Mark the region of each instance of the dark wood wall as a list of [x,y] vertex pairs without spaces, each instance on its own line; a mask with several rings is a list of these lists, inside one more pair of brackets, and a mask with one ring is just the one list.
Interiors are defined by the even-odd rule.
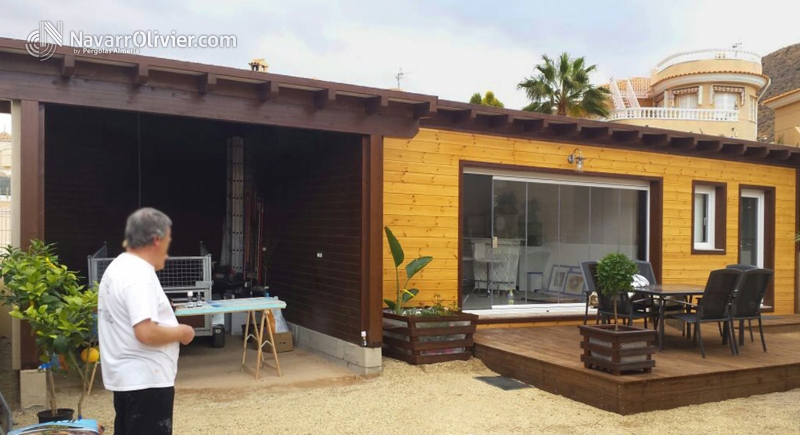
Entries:
[[[361,295],[361,138],[356,135],[333,134],[283,129],[274,131],[269,152],[255,157],[258,162],[255,166],[260,174],[261,190],[265,197],[267,220],[267,262],[269,266],[266,280],[270,287],[269,291],[287,302],[286,318],[292,322],[350,342],[358,342],[360,335]],[[254,141],[246,140],[248,145]]]
[[226,141],[235,134],[245,139],[247,160],[254,181],[265,202],[266,281],[272,293],[288,303],[284,315],[289,321],[332,336],[357,343],[361,327],[361,136],[354,135],[230,124],[191,119],[61,106],[47,106],[45,162],[45,240],[57,243],[61,259],[73,270],[86,271],[86,257],[108,241],[110,255],[120,253],[126,217],[141,204],[165,211],[173,221],[173,241],[170,256],[199,255],[199,242],[204,241],[215,261],[219,261],[226,204]]
[[107,241],[110,255],[121,253],[125,222],[128,215],[140,206],[154,207],[168,214],[173,222],[173,242],[169,253],[174,256],[199,255],[199,243],[203,240],[216,259],[220,253],[226,196],[226,137],[229,133],[225,124],[174,117],[161,117],[123,112],[49,105],[46,120],[45,171],[45,237],[48,242],[56,242],[61,260],[73,270],[86,271],[86,257]]

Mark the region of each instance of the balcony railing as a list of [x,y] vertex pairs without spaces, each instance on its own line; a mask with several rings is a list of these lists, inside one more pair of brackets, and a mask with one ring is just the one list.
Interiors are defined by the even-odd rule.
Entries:
[[736,122],[739,120],[739,110],[696,109],[645,107],[636,108],[616,109],[612,110],[608,119],[613,120],[640,119],[681,120]]
[[726,59],[731,60],[743,60],[761,64],[761,56],[756,53],[734,49],[708,49],[689,52],[679,53],[668,57],[661,62],[656,67],[659,73],[665,69],[673,65],[686,62],[704,60]]

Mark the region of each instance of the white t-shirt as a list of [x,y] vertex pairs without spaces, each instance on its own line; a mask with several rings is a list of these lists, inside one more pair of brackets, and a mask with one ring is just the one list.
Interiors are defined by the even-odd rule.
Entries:
[[149,319],[161,326],[177,327],[178,323],[169,301],[162,288],[152,265],[136,255],[123,253],[111,262],[100,281],[98,301],[98,329],[101,353],[103,383],[106,389],[114,391],[127,391],[174,386],[180,346],[178,342],[156,347],[143,344],[135,338],[134,325]]

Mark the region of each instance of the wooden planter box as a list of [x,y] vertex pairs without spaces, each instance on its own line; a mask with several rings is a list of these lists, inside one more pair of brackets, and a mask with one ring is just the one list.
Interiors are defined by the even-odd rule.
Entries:
[[383,354],[387,356],[414,364],[426,364],[457,360],[467,360],[472,356],[473,337],[476,327],[477,315],[461,313],[450,316],[406,316],[383,312]]
[[657,351],[656,343],[657,335],[655,330],[644,329],[621,325],[620,324],[615,332],[615,325],[579,325],[581,335],[583,339],[580,345],[584,352],[580,359],[586,368],[595,368],[605,370],[615,375],[620,375],[624,372],[639,371],[650,372],[656,364],[651,355]]

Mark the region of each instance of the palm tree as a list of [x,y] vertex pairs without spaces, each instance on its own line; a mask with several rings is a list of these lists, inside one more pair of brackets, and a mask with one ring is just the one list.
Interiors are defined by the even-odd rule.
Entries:
[[569,54],[565,52],[555,61],[546,55],[541,56],[545,63],[535,66],[538,75],[527,78],[518,84],[518,89],[524,90],[531,103],[522,110],[528,111],[578,117],[596,116],[607,117],[609,113],[607,103],[610,93],[607,89],[596,87],[589,82],[589,74],[596,70],[596,65],[586,66],[584,56],[571,61]]
[[497,99],[492,91],[487,91],[482,98],[480,93],[473,94],[469,102],[472,104],[476,104],[495,107],[504,108],[504,104],[499,100]]

